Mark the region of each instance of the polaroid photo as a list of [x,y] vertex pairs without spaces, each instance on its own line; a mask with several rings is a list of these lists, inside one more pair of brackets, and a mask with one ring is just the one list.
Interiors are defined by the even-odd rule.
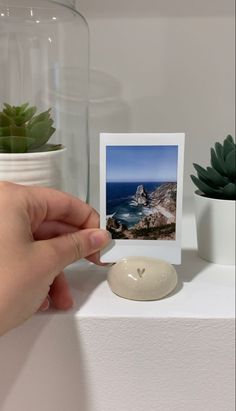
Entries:
[[113,240],[111,244],[101,252],[101,262],[108,263],[113,263],[125,257],[133,257],[138,256],[158,258],[165,260],[172,264],[181,264],[181,236],[182,214],[184,150],[185,133],[100,133],[100,208],[101,228],[108,230],[111,234]]

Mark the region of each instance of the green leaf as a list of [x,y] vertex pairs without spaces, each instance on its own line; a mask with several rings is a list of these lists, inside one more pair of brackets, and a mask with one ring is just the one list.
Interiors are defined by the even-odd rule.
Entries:
[[56,129],[54,127],[50,127],[49,132],[49,138],[51,138],[51,136],[55,133]]
[[235,142],[232,136],[233,135],[228,135],[226,138],[228,141],[235,145]]
[[35,124],[39,122],[44,120],[48,120],[49,122],[49,120],[53,121],[50,118],[50,110],[52,109],[50,109],[46,111],[41,113],[38,115],[33,117],[28,124],[29,129],[30,128]]
[[215,189],[211,187],[206,183],[198,179],[196,176],[192,175],[191,174],[191,178],[193,182],[201,192],[206,194],[207,196],[215,198],[219,198],[222,192],[223,191],[219,189]]
[[26,137],[13,136],[11,137],[5,137],[0,138],[0,148],[9,153],[23,153],[28,151],[29,150],[32,143],[32,140]]
[[37,109],[36,107],[30,107],[30,108],[26,110],[23,114],[16,117],[15,118],[15,123],[17,126],[21,126],[22,125],[31,119],[34,115],[36,113]]
[[218,186],[218,184],[215,184],[213,180],[211,178],[208,173],[204,168],[199,165],[195,163],[193,165],[196,170],[197,171],[199,180],[203,181],[204,182],[214,188],[217,188]]
[[20,114],[21,108],[20,106],[16,107],[15,108],[16,116],[18,116]]
[[218,171],[213,168],[209,167],[207,167],[207,172],[209,179],[211,179],[215,185],[217,188],[217,186],[221,186],[223,187],[229,182],[227,178],[228,177],[223,177]]
[[[30,107],[28,102],[18,106],[12,106],[4,102],[4,108],[2,112],[0,112],[0,138],[5,138],[1,142],[0,150],[5,152],[8,150],[15,150],[15,146],[19,146],[20,153],[24,151],[24,142],[28,141],[27,148],[37,149],[45,145],[50,138],[54,134],[55,130],[53,126],[53,120],[50,114],[51,109],[48,110],[35,116],[37,109],[36,107]],[[27,140],[22,139],[17,142],[16,137],[26,137],[29,139]]]
[[6,137],[11,135],[11,132],[10,127],[0,127],[0,137]]
[[24,103],[26,104],[22,104],[20,107],[20,114],[24,112],[27,108],[29,105],[29,103]]
[[223,188],[223,192],[224,198],[231,199],[233,200],[236,199],[236,184],[232,183],[230,183]]
[[52,144],[45,144],[45,145],[37,149],[31,150],[31,152],[42,152],[57,151],[62,149],[63,147],[63,145],[59,144],[56,145]]
[[13,107],[6,103],[4,103],[3,106],[5,107],[3,111],[4,113],[10,116],[12,116],[14,114],[14,110]]
[[11,129],[10,135],[15,136],[26,137],[26,130],[25,126],[20,126],[22,127],[16,126],[11,126],[10,131]]
[[216,144],[215,142],[215,151],[219,162],[221,167],[225,174],[227,174],[227,171],[225,167],[224,156],[224,152],[223,145],[217,142]]
[[226,138],[224,141],[223,145],[224,149],[224,158],[225,160],[227,156],[230,152],[231,151],[235,149],[235,144],[230,141],[230,140]]
[[229,176],[233,179],[235,179],[236,177],[236,150],[233,150],[227,155],[225,165]]
[[222,168],[222,167],[221,163],[216,155],[215,151],[212,147],[211,150],[211,164],[213,168],[217,170],[220,174],[225,175],[227,175],[227,171],[223,169],[225,168],[226,167]]
[[44,120],[32,126],[31,130],[27,130],[27,136],[33,139],[34,141],[32,148],[37,148],[44,145],[49,139],[54,132],[56,130],[50,125],[53,121]]
[[199,180],[206,184],[214,189],[220,188],[218,187],[220,186],[216,186],[212,181],[212,180],[204,178],[203,176],[199,176],[199,178],[198,176]]
[[2,113],[0,113],[0,127],[4,127],[12,125],[11,124],[11,120],[6,114]]
[[193,163],[193,165],[198,174],[203,176],[204,178],[208,178],[208,176],[207,172],[204,168],[199,165],[195,163]]

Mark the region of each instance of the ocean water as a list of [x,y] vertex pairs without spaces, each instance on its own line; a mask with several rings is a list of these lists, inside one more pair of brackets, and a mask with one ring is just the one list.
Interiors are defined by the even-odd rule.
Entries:
[[141,182],[123,183],[117,182],[113,183],[109,182],[106,186],[107,194],[106,212],[107,216],[112,216],[122,223],[128,226],[128,229],[139,222],[142,217],[149,214],[150,210],[146,207],[142,206],[138,206],[134,204],[133,198],[139,185],[143,185],[147,193],[151,193],[153,191],[158,187],[164,183],[157,182]]

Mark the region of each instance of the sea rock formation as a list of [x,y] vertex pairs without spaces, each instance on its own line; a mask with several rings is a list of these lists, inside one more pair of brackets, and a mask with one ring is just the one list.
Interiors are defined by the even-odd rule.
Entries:
[[144,216],[133,226],[128,228],[127,226],[113,217],[108,218],[107,223],[107,230],[111,232],[113,239],[138,239],[143,240],[148,239],[153,240],[157,239],[162,240],[171,240],[175,239],[176,219],[176,207],[177,187],[177,183],[164,183],[151,193],[147,194],[147,193],[143,185],[139,185],[133,198],[133,201],[138,205],[145,206],[145,213],[148,214]]
[[146,191],[145,190],[143,185],[139,185],[136,190],[136,192],[133,198],[135,203],[138,205],[144,205],[144,206],[148,205],[148,195]]

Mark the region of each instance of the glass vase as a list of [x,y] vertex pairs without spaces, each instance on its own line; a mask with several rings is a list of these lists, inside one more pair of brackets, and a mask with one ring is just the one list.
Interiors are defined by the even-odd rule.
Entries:
[[24,184],[43,185],[67,191],[86,201],[88,193],[89,148],[88,141],[88,90],[89,68],[89,37],[87,24],[83,16],[75,9],[73,0],[63,1],[35,0],[0,0],[0,180],[6,180]]

